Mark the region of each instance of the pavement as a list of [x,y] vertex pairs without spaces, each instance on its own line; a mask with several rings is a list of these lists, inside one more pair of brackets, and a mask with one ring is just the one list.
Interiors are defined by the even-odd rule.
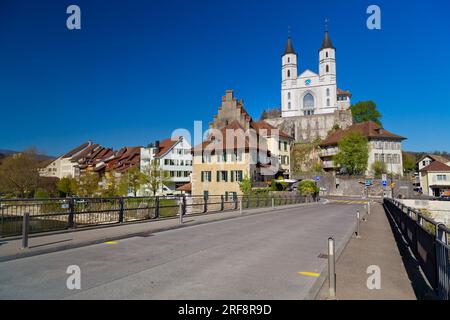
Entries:
[[[300,299],[311,299],[316,296],[326,276],[327,260],[319,257],[326,249],[328,236],[334,236],[338,252],[342,252],[351,237],[355,227],[355,212],[363,206],[356,203],[331,203],[300,205],[240,216],[236,212],[224,213],[219,215],[230,215],[230,219],[186,226],[174,230],[156,231],[149,224],[143,229],[148,230],[140,236],[124,237],[123,239],[7,261],[0,263],[0,299]],[[69,290],[66,285],[70,275],[65,272],[73,264],[81,269],[81,289]],[[92,230],[94,232],[105,232],[114,228]],[[80,233],[65,234],[69,239]],[[214,219],[212,215],[201,217],[205,219]],[[177,223],[172,220],[165,223]],[[37,238],[30,243],[37,243]]]
[[[366,222],[362,222],[360,226],[360,238],[353,237],[337,261],[336,268],[336,291],[338,300],[403,300],[434,299],[434,294],[431,288],[424,279],[417,262],[399,233],[394,222],[386,212],[381,204],[375,202],[371,207],[371,214],[366,216]],[[380,273],[380,289],[368,289],[367,282],[369,276],[373,275],[373,269],[367,272],[370,266],[378,266]],[[322,300],[328,298],[329,282],[326,280],[316,299]]]

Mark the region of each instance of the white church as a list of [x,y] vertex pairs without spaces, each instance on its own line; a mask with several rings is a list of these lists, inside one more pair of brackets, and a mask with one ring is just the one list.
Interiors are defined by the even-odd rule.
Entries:
[[350,108],[350,104],[351,92],[337,89],[336,72],[336,50],[332,44],[328,31],[326,31],[321,48],[319,50],[319,75],[307,69],[298,76],[298,56],[294,49],[292,40],[289,34],[284,54],[282,56],[282,74],[281,109],[283,118],[301,116],[307,116],[333,113],[337,110],[346,110]]

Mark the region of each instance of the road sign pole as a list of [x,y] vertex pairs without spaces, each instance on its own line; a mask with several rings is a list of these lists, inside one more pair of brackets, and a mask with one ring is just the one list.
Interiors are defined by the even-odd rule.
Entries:
[[355,235],[356,233],[356,238],[360,238],[360,214],[359,210],[357,210],[356,215],[357,223],[356,230]]

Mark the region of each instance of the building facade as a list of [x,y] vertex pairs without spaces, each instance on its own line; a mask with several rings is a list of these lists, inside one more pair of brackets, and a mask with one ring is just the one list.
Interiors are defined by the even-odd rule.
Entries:
[[450,166],[444,163],[437,161],[432,161],[430,164],[420,170],[420,185],[422,189],[423,194],[434,197],[440,197],[445,195],[450,196]]
[[328,31],[326,31],[321,47],[318,53],[318,74],[308,69],[298,75],[299,56],[295,51],[291,37],[289,36],[282,59],[282,70],[281,105],[282,117],[308,116],[320,114],[328,114],[333,113],[338,110],[346,110],[350,108],[350,103],[351,93],[337,88],[336,55],[336,50],[332,44]]
[[[154,160],[155,160],[161,171],[167,172],[168,178],[168,182],[163,185],[158,192],[158,194],[170,193],[174,193],[176,189],[185,184],[190,182],[192,170],[192,163],[191,144],[183,137],[176,137],[172,139],[166,139],[162,141],[157,141],[153,144],[140,150],[141,171],[145,172]],[[142,191],[142,195],[151,195],[152,193],[148,186],[143,186]]]
[[399,136],[388,131],[372,121],[368,121],[360,124],[355,124],[344,130],[340,129],[332,133],[324,140],[320,144],[321,149],[320,156],[322,166],[325,171],[340,171],[341,168],[333,161],[333,157],[339,152],[338,142],[349,132],[358,132],[368,139],[369,154],[366,175],[373,175],[372,166],[375,162],[380,162],[385,163],[387,172],[397,175],[403,176],[402,143],[406,138]]

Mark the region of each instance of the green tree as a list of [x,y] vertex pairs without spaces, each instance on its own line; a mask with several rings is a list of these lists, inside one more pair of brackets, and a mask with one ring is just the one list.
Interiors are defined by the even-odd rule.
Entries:
[[148,187],[154,196],[155,196],[159,189],[164,185],[170,182],[169,173],[166,171],[162,170],[157,160],[153,159],[149,165],[143,168],[144,182]]
[[361,134],[357,132],[349,132],[339,141],[338,146],[339,151],[334,157],[333,159],[335,163],[342,168],[345,168],[349,175],[356,175],[363,174],[367,170],[368,160],[369,155],[368,154],[369,151],[368,146],[368,140]]
[[372,121],[382,126],[382,124],[380,120],[382,117],[381,113],[377,109],[376,104],[372,101],[361,101],[351,106],[351,110],[354,122],[357,123],[362,123],[368,121]]
[[99,190],[99,185],[100,179],[98,174],[94,172],[86,172],[81,175],[78,180],[78,189],[77,194],[81,196],[87,197],[91,197],[95,195]]
[[372,164],[371,168],[372,172],[376,178],[380,178],[382,175],[383,174],[387,173],[387,166],[385,162],[377,161],[376,161]]
[[122,175],[120,183],[121,184],[120,189],[122,194],[126,188],[126,194],[128,194],[128,192],[132,192],[135,197],[137,196],[137,192],[138,192],[142,184],[146,183],[146,175],[141,172],[139,166],[135,166],[129,169],[124,173]]
[[239,187],[241,191],[244,195],[248,195],[251,194],[252,190],[252,186],[251,179],[246,175],[239,183]]
[[114,197],[122,195],[121,193],[120,186],[120,178],[116,173],[115,171],[109,171],[105,176],[103,181],[104,183],[103,184],[102,195],[106,197]]
[[34,150],[29,150],[22,153],[16,154],[3,159],[0,168],[0,192],[13,195],[17,197],[24,197],[33,196],[35,191],[38,187],[39,183],[39,178],[38,169],[39,163],[36,157],[36,154]]
[[319,188],[314,181],[306,180],[304,180],[300,182],[298,186],[298,192],[303,196],[313,196],[318,194],[320,190]]
[[65,197],[70,196],[76,195],[78,190],[78,183],[77,179],[70,177],[62,177],[57,183],[57,189],[61,196]]
[[413,173],[416,169],[416,163],[414,155],[407,153],[403,152],[402,154],[403,168],[405,173]]

